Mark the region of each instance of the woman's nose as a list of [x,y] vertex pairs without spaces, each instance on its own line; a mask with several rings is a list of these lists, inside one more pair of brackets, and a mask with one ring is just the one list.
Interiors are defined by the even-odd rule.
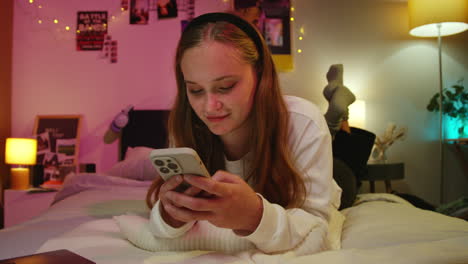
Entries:
[[207,103],[206,108],[207,108],[207,112],[211,112],[220,110],[222,108],[222,104],[217,95],[208,95],[207,99]]

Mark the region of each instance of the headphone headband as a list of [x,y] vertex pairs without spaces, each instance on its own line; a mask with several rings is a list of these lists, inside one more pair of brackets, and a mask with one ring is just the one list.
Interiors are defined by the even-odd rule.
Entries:
[[242,30],[251,39],[252,39],[259,53],[260,59],[263,55],[263,47],[261,37],[258,32],[251,23],[250,23],[236,15],[231,14],[227,13],[216,12],[214,13],[207,13],[199,16],[195,18],[185,27],[184,32],[189,30],[194,27],[208,23],[221,22],[219,21],[227,22],[234,25]]

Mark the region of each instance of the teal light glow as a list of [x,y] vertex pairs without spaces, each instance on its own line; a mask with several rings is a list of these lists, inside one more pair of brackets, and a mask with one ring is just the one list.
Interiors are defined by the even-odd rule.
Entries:
[[[457,119],[449,117],[445,117],[444,120],[444,124],[445,138],[448,139],[468,138],[468,122],[465,120]],[[460,134],[459,128],[463,125],[463,121],[465,123],[464,126],[465,124],[463,131],[462,130]]]

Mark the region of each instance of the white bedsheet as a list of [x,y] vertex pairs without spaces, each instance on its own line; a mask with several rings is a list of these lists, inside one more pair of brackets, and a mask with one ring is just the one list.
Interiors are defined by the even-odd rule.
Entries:
[[78,175],[57,197],[58,201],[44,214],[21,225],[5,229],[0,231],[0,259],[39,252],[65,248],[75,252],[98,263],[106,264],[133,263],[294,263],[444,263],[468,263],[468,222],[463,220],[416,208],[397,196],[389,194],[363,194],[356,205],[343,211],[346,216],[342,234],[342,250],[322,252],[314,255],[297,257],[291,252],[280,255],[267,255],[255,250],[246,251],[235,254],[228,254],[210,251],[166,252],[152,252],[140,249],[125,239],[113,217],[129,213],[148,218],[148,211],[143,202],[149,183],[101,175]]

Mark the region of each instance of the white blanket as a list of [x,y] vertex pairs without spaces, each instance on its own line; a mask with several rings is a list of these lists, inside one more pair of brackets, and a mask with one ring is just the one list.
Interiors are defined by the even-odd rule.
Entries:
[[280,255],[268,255],[256,250],[248,250],[232,254],[209,251],[172,251],[150,252],[136,247],[123,236],[117,223],[111,218],[98,219],[81,224],[72,230],[49,240],[40,247],[39,252],[65,248],[69,249],[98,263],[108,264],[133,263],[222,263],[299,263],[360,263],[468,263],[468,223],[463,220],[416,208],[397,196],[386,194],[370,194],[359,197],[357,205],[342,211],[346,216],[342,234],[342,250],[322,252],[317,254],[298,257],[292,252]]

